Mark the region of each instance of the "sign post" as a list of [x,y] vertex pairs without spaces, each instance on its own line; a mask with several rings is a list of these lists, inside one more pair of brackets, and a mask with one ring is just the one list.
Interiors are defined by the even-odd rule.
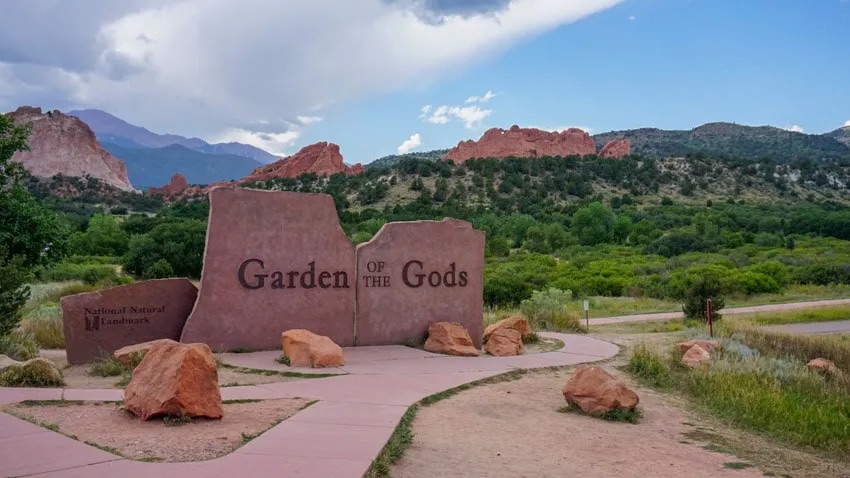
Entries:
[[706,303],[707,309],[707,319],[710,331],[710,336],[713,337],[713,317],[712,300],[708,298]]
[[589,332],[589,301],[585,300],[584,302],[583,300],[583,308],[585,313],[586,319],[586,327],[588,334]]

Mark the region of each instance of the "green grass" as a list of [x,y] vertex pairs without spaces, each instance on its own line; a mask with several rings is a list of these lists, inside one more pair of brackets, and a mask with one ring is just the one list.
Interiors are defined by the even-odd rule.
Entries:
[[743,469],[750,468],[754,465],[744,462],[727,462],[723,464],[724,468],[738,470]]
[[595,325],[591,323],[589,333],[611,334],[630,334],[653,333],[664,333],[679,332],[685,330],[686,326],[682,318],[677,319],[627,322]]
[[163,417],[163,423],[167,426],[181,426],[192,423],[191,417],[184,415],[167,415]]
[[567,405],[556,410],[560,413],[571,413],[589,416],[602,419],[606,421],[617,422],[621,422],[635,424],[639,423],[642,417],[642,412],[637,408],[632,410],[624,409],[614,409],[598,415],[593,415],[583,412],[579,407]]
[[840,370],[850,373],[850,335],[815,335],[793,334],[762,329],[747,323],[738,324],[734,323],[723,323],[718,329],[718,333],[734,338],[757,350],[761,353],[777,357],[784,357],[789,356],[805,362],[817,358],[825,358],[833,361]]
[[372,463],[369,469],[364,476],[367,478],[385,478],[390,476],[391,466],[401,458],[413,439],[412,424],[420,406],[414,404],[405,413],[386,444],[377,457]]
[[120,376],[128,370],[132,371],[132,368],[126,366],[114,358],[112,357],[108,357],[94,363],[88,371],[88,374],[93,376],[106,377]]
[[850,305],[845,306],[832,306],[783,311],[762,312],[758,313],[727,316],[726,319],[736,322],[748,321],[760,325],[774,325],[798,323],[819,322],[850,320]]
[[0,372],[0,386],[9,387],[56,387],[63,386],[64,382],[60,371],[57,377],[54,369],[49,361],[45,359],[40,359],[32,362],[25,366],[14,365],[7,368]]
[[7,335],[0,337],[0,353],[18,361],[25,361],[37,357],[39,352],[38,344],[35,339],[34,335],[18,329],[13,331]]
[[[770,349],[779,353],[777,357],[762,354],[746,345],[750,343],[738,333],[734,340],[724,339],[722,352],[713,359],[708,368],[690,369],[681,366],[668,355],[664,355],[643,345],[636,346],[625,369],[643,383],[665,389],[674,389],[683,393],[707,412],[728,423],[763,434],[795,447],[837,454],[850,448],[850,385],[845,381],[827,379],[806,369],[804,360],[784,354],[785,347]],[[844,346],[850,350],[850,340]],[[824,337],[809,337],[816,340]]]
[[262,401],[263,400],[255,399],[233,399],[231,400],[224,400],[223,399],[222,404],[239,404],[250,403],[254,403]]
[[285,355],[280,355],[276,360],[276,362],[284,365],[288,366],[292,365],[289,357]]
[[41,305],[25,314],[21,321],[20,326],[23,331],[32,335],[41,349],[61,349],[65,347],[61,308],[58,305],[51,303]]
[[293,378],[324,378],[337,376],[345,374],[329,373],[305,373],[286,371],[280,371],[239,367],[219,362],[219,367],[230,369],[238,373],[251,374],[267,376],[279,376]]
[[438,402],[451,397],[461,392],[478,386],[516,380],[520,378],[528,372],[524,369],[518,369],[512,371],[468,383],[428,396],[420,400],[419,404],[423,406],[430,406]]

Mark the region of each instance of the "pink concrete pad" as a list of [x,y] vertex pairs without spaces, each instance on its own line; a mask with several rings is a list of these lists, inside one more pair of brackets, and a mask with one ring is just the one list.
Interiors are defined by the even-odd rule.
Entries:
[[66,296],[61,299],[64,335],[68,362],[72,364],[83,363],[111,355],[116,350],[125,346],[166,338],[179,340],[181,332],[195,302],[198,292],[194,284],[187,279],[160,279],[144,281],[97,291]]
[[63,390],[58,388],[22,388],[0,387],[0,405],[15,403],[25,400],[61,400]]
[[441,355],[432,353],[419,349],[401,345],[386,345],[384,346],[362,346],[346,348],[344,350],[347,364],[392,360],[426,358]]
[[119,457],[53,432],[47,432],[0,439],[0,477],[21,476],[42,473],[120,459]]
[[467,357],[438,356],[425,359],[404,359],[382,362],[373,362],[360,365],[346,365],[343,369],[347,372],[354,374],[370,374],[370,373],[387,375],[447,373],[485,371],[505,371],[508,367],[509,361],[490,360],[494,357]]
[[216,352],[242,348],[257,350],[281,349],[281,333],[290,329],[304,329],[328,337],[341,346],[354,345],[354,311],[356,287],[355,248],[341,228],[332,197],[328,195],[216,187],[209,192],[210,213],[200,290],[197,302],[183,330],[181,341],[206,343]]
[[[281,356],[282,351],[279,350],[275,351],[267,351],[239,354],[219,354],[219,358],[226,364],[241,367],[264,370],[271,370],[284,372],[288,371],[309,374],[342,374],[346,373],[342,369],[334,367],[326,368],[292,367],[277,362],[276,359]],[[345,351],[352,349],[344,349],[344,354],[346,361],[348,358]]]
[[408,407],[401,405],[387,405],[356,403],[328,402],[317,402],[286,421],[295,422],[330,424],[389,427],[395,427]]
[[65,389],[63,395],[65,400],[99,401],[123,401],[124,395],[124,390],[120,389]]
[[234,387],[221,387],[220,390],[222,400],[251,399],[257,400],[283,398],[288,396],[276,391],[270,390],[261,386],[236,386]]
[[395,427],[383,427],[295,422],[285,421],[238,449],[234,452],[241,455],[269,455],[284,457],[358,460],[368,460],[369,462],[377,456],[393,431]]
[[577,335],[568,334],[550,333],[540,333],[541,336],[555,338],[563,341],[565,345],[560,351],[561,352],[607,358],[611,356],[616,355],[619,351],[619,347],[615,344],[590,337]]
[[36,433],[40,433],[49,432],[49,431],[39,426],[13,416],[5,413],[0,413],[0,439],[14,437]]
[[351,402],[396,405],[409,405],[413,403],[431,390],[421,377],[398,375],[345,375],[345,376],[262,385],[263,387],[292,396],[310,397],[322,400],[330,400],[342,402]]
[[438,322],[457,322],[467,329],[474,345],[480,349],[482,343],[483,279],[485,233],[474,229],[469,222],[447,218],[441,221],[394,222],[385,224],[369,242],[357,246],[357,345],[385,345],[424,340],[430,324]]

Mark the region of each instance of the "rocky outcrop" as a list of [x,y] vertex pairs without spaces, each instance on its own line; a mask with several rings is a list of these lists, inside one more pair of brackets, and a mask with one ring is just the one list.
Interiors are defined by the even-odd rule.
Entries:
[[120,348],[113,353],[114,358],[123,365],[128,366],[135,362],[139,362],[150,349],[157,345],[170,344],[176,344],[177,342],[171,339],[159,339],[155,340],[131,345]]
[[475,347],[467,330],[460,323],[438,322],[430,325],[428,329],[428,337],[424,345],[424,349],[428,352],[459,356],[478,356],[479,352]]
[[695,344],[688,349],[684,354],[681,360],[683,364],[689,367],[698,367],[709,362],[711,360],[711,356],[709,352],[699,345]]
[[514,125],[508,130],[497,128],[490,129],[477,141],[463,141],[449,151],[442,159],[451,160],[458,164],[474,158],[538,157],[551,156],[561,157],[573,155],[582,156],[596,154],[596,146],[593,138],[581,129],[571,128],[561,132],[552,132],[531,128],[524,128]]
[[149,193],[151,195],[160,195],[170,197],[178,195],[187,189],[189,186],[187,179],[181,173],[176,173],[171,179],[169,183],[160,188],[150,188]]
[[124,408],[144,420],[166,415],[196,417],[219,418],[223,417],[223,411],[215,359],[208,345],[204,344],[161,343],[152,347],[145,355],[141,362],[135,369],[124,395]]
[[621,382],[600,367],[583,365],[577,368],[562,390],[563,395],[569,404],[578,407],[586,413],[596,415],[611,411],[615,409],[624,409],[633,410],[639,403],[638,395]]
[[619,139],[608,142],[605,146],[603,146],[599,153],[599,157],[604,158],[609,158],[618,159],[627,156],[631,153],[631,143],[629,139]]
[[694,340],[690,340],[685,342],[677,343],[676,347],[681,354],[685,353],[695,345],[699,345],[704,351],[711,353],[721,350],[721,345],[719,341],[715,340],[708,340],[696,339]]
[[518,315],[516,316],[512,316],[487,326],[484,332],[483,339],[484,343],[488,341],[490,337],[495,331],[503,329],[512,329],[518,332],[523,337],[528,337],[534,334],[527,319],[524,316]]
[[328,337],[315,334],[305,329],[293,329],[282,333],[282,340],[283,354],[289,358],[290,366],[297,367],[308,367],[319,368],[344,366],[343,349]]
[[351,166],[345,164],[338,145],[326,142],[320,142],[303,148],[294,155],[256,169],[248,176],[242,179],[241,183],[260,181],[275,178],[284,177],[293,178],[305,173],[314,173],[320,176],[328,176],[339,173],[350,175],[363,173],[364,169],[362,165],[358,164]]
[[79,177],[90,176],[122,190],[129,191],[133,189],[128,177],[124,162],[115,158],[99,145],[92,130],[79,118],[63,114],[57,110],[43,113],[41,108],[24,106],[9,114],[16,124],[32,124],[32,130],[28,140],[30,151],[20,151],[15,153],[12,159],[23,164],[34,176],[49,178],[57,174]]
[[495,356],[514,356],[522,354],[523,350],[522,335],[516,330],[508,328],[496,329],[489,337],[483,349],[488,353]]

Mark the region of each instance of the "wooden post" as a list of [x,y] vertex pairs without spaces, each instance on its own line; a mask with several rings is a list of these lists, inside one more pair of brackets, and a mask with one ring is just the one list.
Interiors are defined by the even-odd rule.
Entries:
[[707,306],[707,319],[710,331],[710,335],[713,339],[713,319],[712,300],[708,299],[706,304]]

